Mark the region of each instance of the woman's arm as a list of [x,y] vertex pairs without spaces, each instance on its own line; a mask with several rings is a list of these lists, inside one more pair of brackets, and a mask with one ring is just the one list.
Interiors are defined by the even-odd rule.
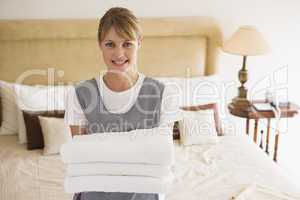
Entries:
[[86,129],[87,120],[82,110],[77,98],[74,87],[71,87],[68,91],[65,104],[65,113],[64,120],[66,124],[70,127],[70,131],[72,136],[76,135],[80,135],[88,133],[87,132],[87,127]]

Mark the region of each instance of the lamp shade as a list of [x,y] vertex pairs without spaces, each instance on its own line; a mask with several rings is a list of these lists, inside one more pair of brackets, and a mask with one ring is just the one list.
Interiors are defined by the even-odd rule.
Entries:
[[229,40],[224,43],[223,47],[223,51],[228,52],[226,53],[241,55],[246,56],[250,56],[261,55],[266,53],[270,50],[269,46],[265,40],[264,39],[262,35],[255,27],[251,26],[242,26],[237,30]]

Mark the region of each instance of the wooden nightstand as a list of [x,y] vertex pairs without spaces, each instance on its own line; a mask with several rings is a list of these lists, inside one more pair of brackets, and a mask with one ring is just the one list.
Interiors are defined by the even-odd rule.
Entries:
[[[254,121],[254,128],[253,141],[257,144],[258,124],[260,119],[267,119],[267,131],[266,144],[265,151],[268,155],[269,153],[270,129],[270,125],[272,117],[273,118],[275,118],[273,111],[258,111],[253,105],[253,103],[263,103],[266,101],[262,100],[254,100],[256,101],[252,101],[250,107],[246,108],[239,107],[235,107],[232,103],[228,105],[228,108],[231,114],[238,117],[245,118],[246,120],[246,134],[249,135],[249,124],[251,119],[255,120]],[[281,111],[281,118],[290,118],[297,114],[299,109],[299,106],[293,103],[290,103],[289,106],[281,107],[279,107]],[[277,161],[277,156],[279,140],[279,134],[278,131],[275,135],[275,139],[274,152],[273,159],[276,163]],[[263,150],[263,137],[261,137],[260,146]]]

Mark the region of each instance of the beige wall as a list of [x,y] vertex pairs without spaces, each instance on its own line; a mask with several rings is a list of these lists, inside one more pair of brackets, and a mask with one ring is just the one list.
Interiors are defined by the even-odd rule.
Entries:
[[[176,0],[166,0],[162,1],[156,0],[151,1],[141,0],[115,1],[102,1],[98,0],[84,1],[58,0],[47,1],[29,0],[25,1],[11,0],[0,0],[0,18],[5,19],[44,18],[94,18],[99,16],[109,7],[118,5],[130,8],[139,16],[149,16],[153,17],[160,16],[208,16],[213,17],[219,21],[222,27],[226,39],[241,25],[248,24],[255,25],[265,36],[271,45],[272,51],[268,56],[252,57],[248,59],[248,67],[250,75],[249,88],[254,88],[252,91],[265,88],[268,83],[267,79],[274,77],[277,82],[277,86],[288,87],[289,99],[300,104],[299,80],[300,64],[299,58],[300,54],[300,12],[300,1],[296,0],[279,0],[275,1],[267,0],[230,0],[226,1],[214,0],[190,0],[186,1]],[[299,117],[289,120],[288,127],[289,133],[282,136],[279,155],[280,164],[288,168],[290,172],[300,179],[300,158],[297,152],[300,152],[300,135],[298,131],[300,127],[299,121]],[[236,74],[241,64],[241,58],[237,56],[222,54],[220,61],[221,65],[220,74],[225,81],[236,80]],[[285,66],[287,67],[288,76],[277,70]],[[229,91],[229,97],[231,97],[235,91],[233,86]],[[288,83],[284,80],[287,76]]]

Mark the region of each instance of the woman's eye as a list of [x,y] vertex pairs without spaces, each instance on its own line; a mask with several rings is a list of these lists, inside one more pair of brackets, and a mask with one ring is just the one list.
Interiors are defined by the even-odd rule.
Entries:
[[113,43],[109,42],[110,43],[105,43],[105,47],[111,47],[109,48],[113,47]]
[[124,45],[124,47],[128,48],[133,46],[134,45],[130,42],[125,42]]

